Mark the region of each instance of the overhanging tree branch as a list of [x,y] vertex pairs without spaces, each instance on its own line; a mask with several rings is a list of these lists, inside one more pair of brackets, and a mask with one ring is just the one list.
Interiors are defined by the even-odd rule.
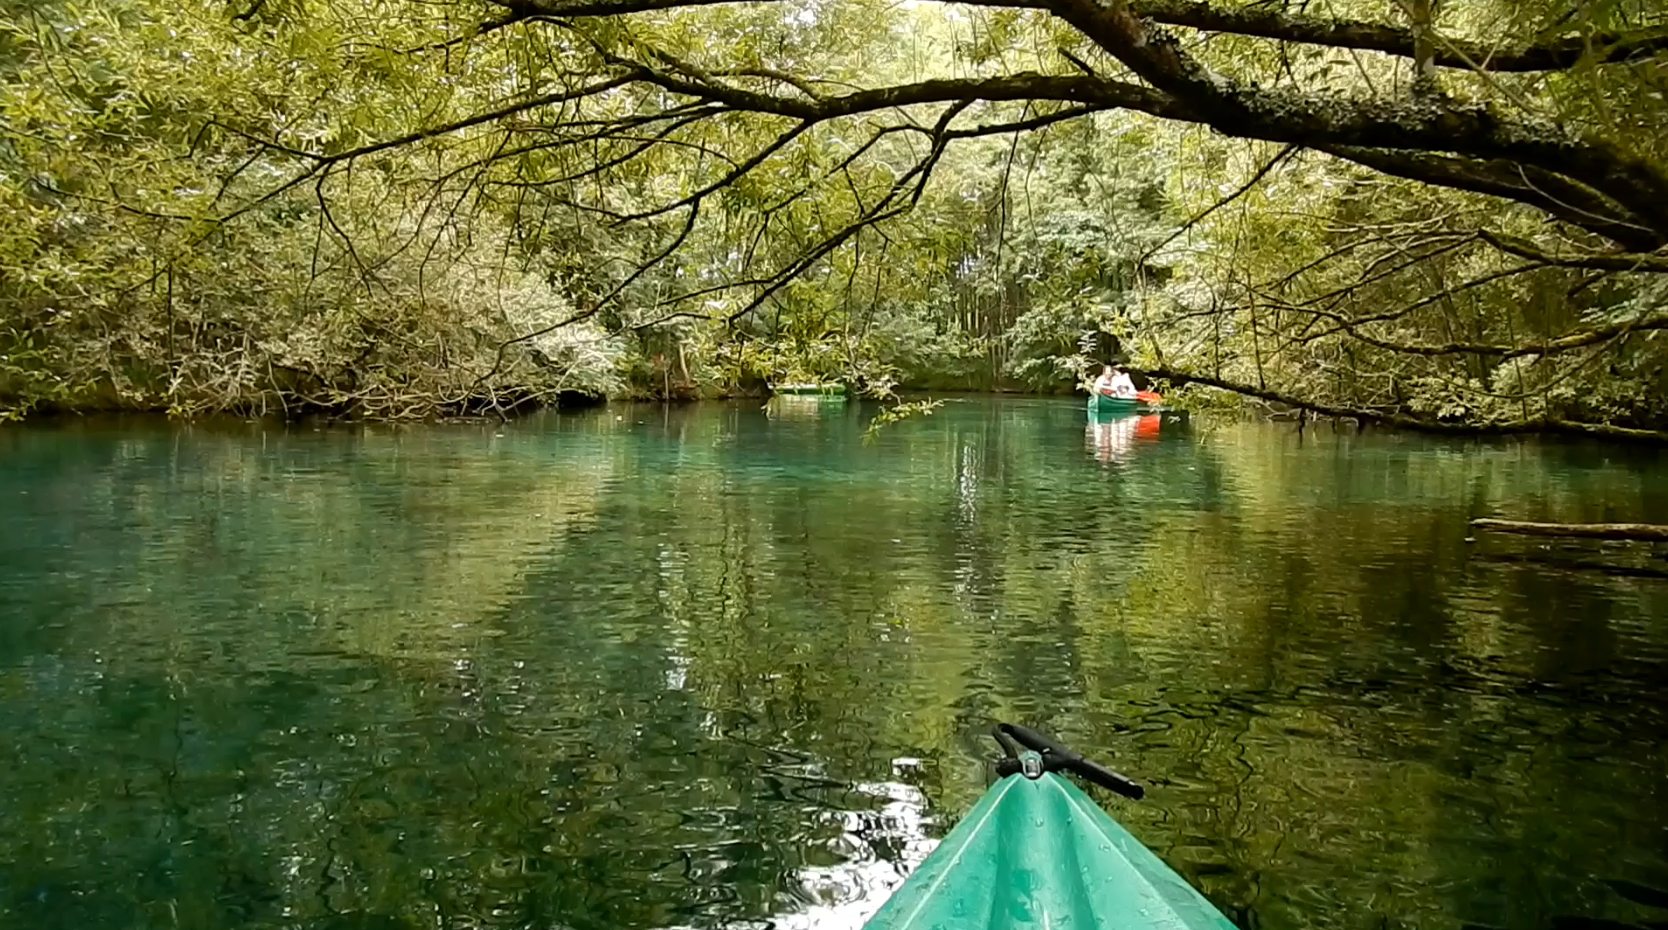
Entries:
[[[1415,58],[1418,44],[1413,29],[1398,25],[1315,15],[1268,4],[1228,6],[1194,0],[1137,0],[1128,5],[1133,15],[1159,24],[1211,32]],[[1601,64],[1623,62],[1659,55],[1668,50],[1668,28],[1660,25],[1633,30],[1562,36],[1537,42],[1512,45],[1451,37],[1440,39],[1432,62],[1440,67],[1501,72],[1526,72],[1564,70],[1586,62]],[[739,2],[769,2],[765,0],[496,0],[514,18],[551,17],[575,19],[683,9]],[[968,5],[1023,9],[1049,9],[1049,0],[959,0]]]
[[1374,149],[1403,149],[1509,161],[1587,186],[1613,201],[1633,205],[1649,228],[1668,237],[1668,175],[1661,167],[1602,139],[1579,139],[1552,125],[1536,125],[1505,117],[1487,107],[1430,97],[1415,99],[1355,99],[1322,92],[1306,93],[1245,83],[1212,72],[1184,50],[1175,39],[1137,16],[1128,0],[1047,0],[1050,10],[1167,95],[1194,120],[1231,135],[1324,148],[1340,145]]
[[[1250,4],[1231,8],[1193,0],[1138,0],[1131,5],[1137,14],[1158,24],[1337,48],[1379,52],[1412,59],[1418,54],[1415,31],[1407,27],[1292,12],[1275,4]],[[1633,31],[1564,36],[1537,43],[1512,46],[1450,37],[1439,38],[1432,63],[1442,67],[1509,72],[1563,70],[1586,61],[1597,63],[1619,62],[1659,54],[1668,49],[1668,29],[1657,27]]]
[[330,163],[385,151],[558,104],[587,100],[636,85],[650,86],[727,111],[779,115],[810,125],[849,116],[949,101],[1055,101],[1095,109],[1125,108],[1167,119],[1204,123],[1227,134],[1328,150],[1371,167],[1433,183],[1507,197],[1609,237],[1633,250],[1668,239],[1668,176],[1656,165],[1632,156],[1604,141],[1574,138],[1554,127],[1529,125],[1501,117],[1484,107],[1437,100],[1362,100],[1243,85],[1205,70],[1172,40],[1134,17],[1129,4],[1116,0],[1104,8],[1097,0],[1049,0],[1053,9],[1154,84],[1155,88],[1091,75],[1055,75],[1030,72],[984,78],[931,80],[818,97],[760,92],[724,82],[699,67],[656,52],[668,69],[633,61],[597,49],[618,73],[593,84],[532,97],[448,123],[340,152],[294,154],[314,160],[305,177]]
[[1149,378],[1162,379],[1176,385],[1196,384],[1266,401],[1328,417],[1350,419],[1417,431],[1455,435],[1556,433],[1655,444],[1668,443],[1668,431],[1629,428],[1610,424],[1552,418],[1528,418],[1520,420],[1466,423],[1415,416],[1398,410],[1370,408],[1314,401],[1285,392],[1263,388],[1201,373],[1164,368],[1129,368],[1132,373]]
[[1330,145],[1318,147],[1321,151],[1392,176],[1513,200],[1542,210],[1559,219],[1637,251],[1650,251],[1668,243],[1668,235],[1651,227],[1649,221],[1624,205],[1584,184],[1540,168],[1529,168],[1505,159],[1471,159],[1403,149],[1377,149],[1352,146]]
[[1510,344],[1456,341],[1442,344],[1410,344],[1377,337],[1361,331],[1362,323],[1341,314],[1319,309],[1309,309],[1302,311],[1334,322],[1334,328],[1303,338],[1309,341],[1341,333],[1374,347],[1398,354],[1431,357],[1466,355],[1491,357],[1502,361],[1520,357],[1549,356],[1610,342],[1634,332],[1668,329],[1668,314],[1614,323],[1574,332],[1546,341]]
[[1136,261],[1137,266],[1145,265],[1152,257],[1176,239],[1185,234],[1211,214],[1247,193],[1274,169],[1296,151],[1296,145],[1287,145],[1266,162],[1245,182],[1233,191],[1217,200],[1213,204],[1191,217],[1178,228],[1157,244],[1146,250]]
[[1633,253],[1589,253],[1561,256],[1551,254],[1524,239],[1481,229],[1478,237],[1501,251],[1545,264],[1563,267],[1620,272],[1668,273],[1668,255]]

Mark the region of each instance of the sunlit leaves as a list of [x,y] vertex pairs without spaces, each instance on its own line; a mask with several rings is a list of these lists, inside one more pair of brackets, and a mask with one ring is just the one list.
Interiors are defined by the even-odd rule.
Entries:
[[[1386,178],[1303,150],[1260,177],[1275,149],[1121,112],[1096,113],[1013,136],[933,137],[1058,112],[1059,100],[894,106],[801,123],[796,111],[728,105],[726,92],[794,102],[931,79],[1088,71],[1115,77],[1123,69],[1046,12],[854,0],[737,4],[491,26],[503,7],[385,0],[69,1],[11,9],[0,22],[0,203],[17,222],[0,234],[0,295],[17,332],[47,338],[53,351],[6,376],[0,394],[22,398],[40,373],[66,379],[82,397],[185,409],[256,408],[295,396],[351,408],[368,382],[431,399],[404,410],[465,406],[497,391],[546,394],[557,384],[647,390],[645,359],[678,356],[687,391],[729,392],[764,377],[839,378],[885,391],[901,380],[1067,387],[1090,358],[1110,353],[1288,388],[1313,399],[1488,417],[1503,411],[1494,383],[1527,370],[1517,384],[1592,385],[1598,363],[1537,382],[1563,360],[1501,369],[1484,357],[1396,352],[1395,346],[1540,339],[1647,304],[1638,280],[1593,282],[1565,269],[1524,271],[1474,238],[1485,225],[1527,239],[1551,234],[1544,213]],[[1599,65],[1597,53],[1564,74],[1488,74],[1450,67],[1428,91],[1489,105],[1500,117],[1562,124],[1647,159],[1663,159],[1663,71],[1653,62]],[[1186,32],[1200,60],[1230,77],[1355,98],[1400,99],[1411,87],[1406,58]],[[1437,37],[1514,48],[1541,37],[1592,35],[1654,21],[1638,2],[1597,3],[1569,23],[1557,3],[1443,5]],[[607,351],[562,354],[567,326],[606,330]],[[1326,14],[1385,22],[1380,4],[1335,0]],[[1655,357],[1655,343],[1633,338],[1609,349]],[[1344,323],[1386,312],[1358,333]]]

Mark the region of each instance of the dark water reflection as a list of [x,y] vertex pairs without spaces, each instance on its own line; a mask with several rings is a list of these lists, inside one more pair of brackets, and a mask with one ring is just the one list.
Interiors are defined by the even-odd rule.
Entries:
[[0,928],[855,927],[984,787],[985,727],[995,717],[1041,724],[1153,783],[1149,802],[1113,811],[1244,927],[1607,928],[1668,922],[1668,560],[1633,547],[1464,542],[1469,516],[1668,521],[1668,486],[1657,458],[1602,448],[1292,432],[1268,426],[1086,432],[1080,405],[1064,401],[963,401],[863,442],[864,411],[628,408],[489,426],[325,430],[92,425],[0,431],[0,718],[12,756],[0,770]]

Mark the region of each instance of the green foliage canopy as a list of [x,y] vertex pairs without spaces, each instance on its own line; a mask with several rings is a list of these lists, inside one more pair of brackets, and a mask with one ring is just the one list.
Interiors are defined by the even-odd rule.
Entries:
[[667,0],[527,0],[434,4],[371,0],[256,0],[248,6],[104,0],[7,6],[0,46],[0,197],[15,222],[0,235],[0,395],[14,412],[43,404],[269,412],[322,409],[385,417],[512,407],[563,393],[733,393],[775,378],[842,378],[883,394],[900,385],[1069,388],[1090,362],[1114,352],[1155,378],[1221,387],[1282,405],[1428,427],[1566,428],[1621,436],[1668,422],[1658,331],[1668,238],[1665,22],[1646,2],[1591,4],[1575,15],[1552,3],[1333,3],[1315,13],[1221,0],[983,0],[975,5]]

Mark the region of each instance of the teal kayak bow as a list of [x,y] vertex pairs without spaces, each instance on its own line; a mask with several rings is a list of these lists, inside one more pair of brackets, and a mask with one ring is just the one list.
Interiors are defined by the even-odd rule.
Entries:
[[997,766],[1001,777],[864,927],[871,930],[1234,930],[1233,925],[1209,902],[1059,772],[1070,772],[1125,796],[1139,799],[1141,787],[1027,728],[1002,723],[995,734],[1010,757]]

